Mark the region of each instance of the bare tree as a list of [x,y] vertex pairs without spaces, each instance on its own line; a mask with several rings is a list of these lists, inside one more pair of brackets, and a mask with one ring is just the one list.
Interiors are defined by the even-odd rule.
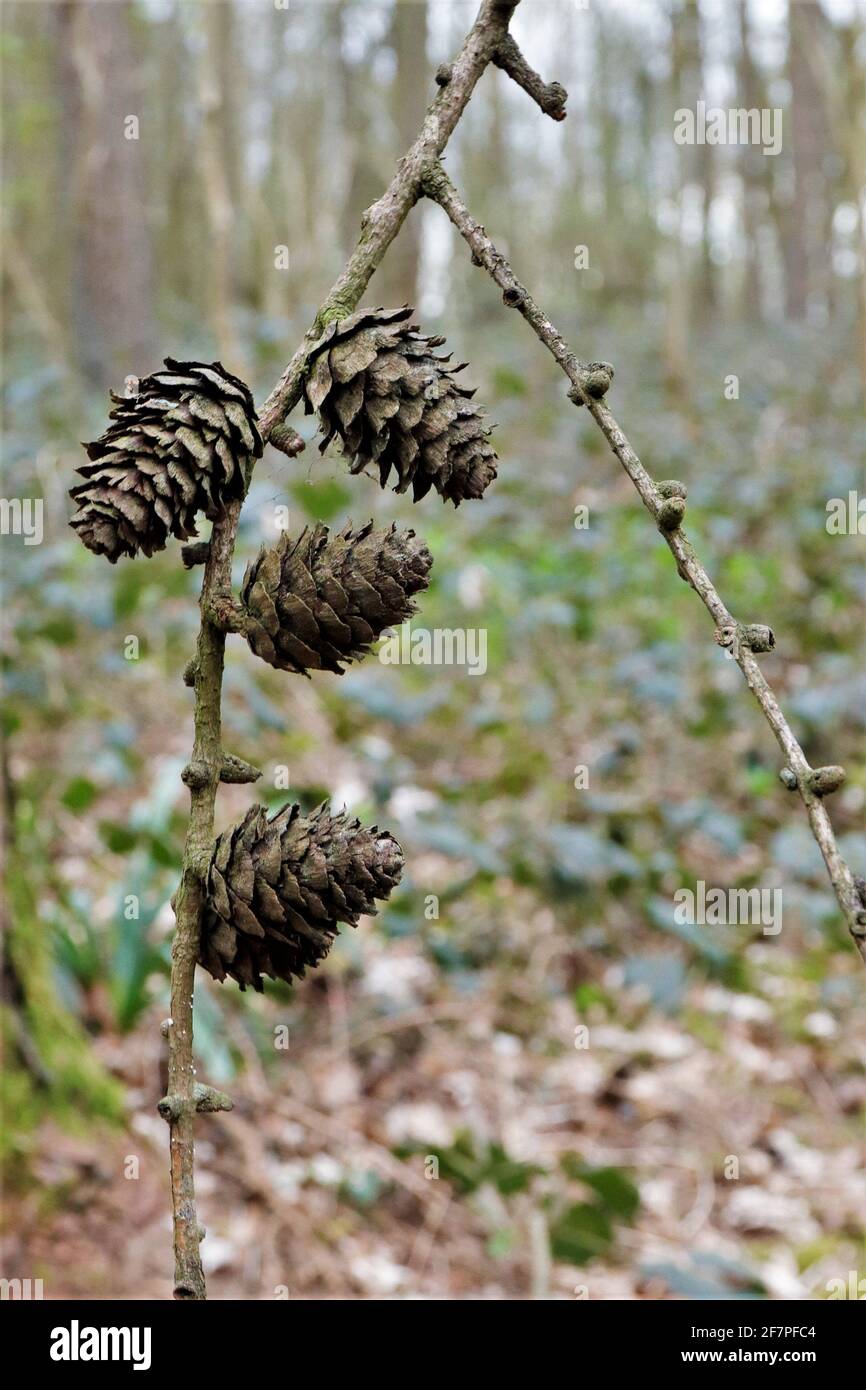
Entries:
[[[62,122],[69,135],[69,188],[74,233],[72,287],[74,327],[82,370],[90,381],[103,387],[123,374],[129,361],[146,361],[152,353],[154,343],[151,247],[145,191],[144,148],[139,136],[143,117],[130,33],[130,6],[124,3],[103,5],[96,0],[70,0],[60,7],[59,86],[63,104]],[[118,71],[127,74],[124,84],[114,80]]]

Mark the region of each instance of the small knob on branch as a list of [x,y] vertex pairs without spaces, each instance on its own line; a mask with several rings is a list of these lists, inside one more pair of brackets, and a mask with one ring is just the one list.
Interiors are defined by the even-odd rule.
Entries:
[[614,376],[614,367],[608,362],[591,362],[584,368],[583,384],[586,391],[595,399],[602,399],[611,386]]
[[686,502],[684,496],[674,495],[663,499],[657,514],[658,527],[665,533],[670,533],[680,528],[686,509]]
[[754,652],[767,652],[773,650],[775,646],[775,635],[769,626],[761,624],[745,624],[739,626],[739,637],[741,644],[749,648]]
[[831,794],[841,788],[846,779],[846,773],[844,768],[838,765],[830,765],[811,770],[808,776],[807,783],[814,794],[821,797]]
[[305,442],[300,434],[286,423],[282,422],[274,426],[268,437],[268,441],[274,448],[293,458],[305,450]]
[[244,760],[232,754],[224,753],[219,775],[221,783],[252,783],[258,780],[262,775],[261,770]]
[[210,779],[208,766],[204,761],[194,760],[187,764],[181,772],[181,780],[191,790],[199,790],[207,786]]
[[202,1083],[195,1083],[193,1087],[193,1099],[197,1113],[215,1113],[221,1111],[229,1111],[233,1109],[233,1102],[227,1094]]

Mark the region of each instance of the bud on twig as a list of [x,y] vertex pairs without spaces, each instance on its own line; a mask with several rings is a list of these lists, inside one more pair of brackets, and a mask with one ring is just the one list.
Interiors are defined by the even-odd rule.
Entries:
[[229,1111],[233,1109],[233,1102],[227,1094],[203,1083],[195,1083],[193,1087],[193,1099],[197,1113],[214,1113],[222,1111]]
[[583,379],[583,384],[589,395],[596,399],[600,399],[608,392],[614,377],[614,367],[609,363],[600,361],[587,364]]
[[657,518],[659,529],[667,533],[677,530],[680,526],[686,510],[685,497],[678,495],[673,495],[663,499],[659,507]]
[[775,638],[772,629],[768,626],[760,624],[747,624],[739,626],[739,639],[742,645],[747,647],[754,652],[769,652],[775,647]]
[[232,754],[224,753],[219,776],[221,782],[235,784],[252,783],[258,780],[262,775],[261,769]]
[[285,422],[281,422],[273,427],[268,437],[268,443],[291,458],[297,457],[306,447],[305,441],[300,434]]
[[830,765],[811,770],[807,779],[807,784],[816,795],[822,797],[831,794],[839,789],[844,784],[846,777],[845,769],[837,765]]
[[680,481],[675,479],[669,479],[656,482],[656,490],[662,498],[679,497],[686,500],[688,494],[686,485]]
[[586,364],[580,366],[580,386],[574,385],[568,393],[568,397],[578,408],[584,404],[582,391],[595,399],[602,399],[609,389],[614,377],[614,368],[610,363],[599,361]]

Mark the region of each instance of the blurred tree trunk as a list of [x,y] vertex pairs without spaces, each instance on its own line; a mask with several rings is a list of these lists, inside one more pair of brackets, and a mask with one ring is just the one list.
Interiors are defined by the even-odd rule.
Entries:
[[[86,378],[95,385],[119,384],[131,370],[140,374],[154,364],[151,245],[147,216],[145,153],[147,146],[147,113],[143,110],[137,72],[141,58],[140,47],[130,41],[131,6],[123,0],[104,5],[96,0],[69,0],[59,7],[58,90],[68,155],[66,188],[70,206],[72,234],[72,316],[79,365]],[[139,138],[127,138],[134,133],[129,117],[140,121]]]
[[[763,207],[765,203],[765,157],[758,146],[747,143],[739,146],[737,155],[742,183],[742,215],[744,239],[744,270],[739,308],[740,315],[747,320],[761,318],[764,299],[761,272],[760,238]],[[752,55],[747,0],[738,0],[738,24],[739,46],[737,61],[737,107],[760,110],[765,104],[760,81]]]
[[[701,233],[700,266],[698,277],[698,296],[702,307],[712,310],[718,306],[717,275],[711,252],[712,248],[710,223],[715,195],[717,159],[716,147],[707,143],[697,148],[697,180],[701,189],[702,228]],[[704,69],[705,61],[700,9],[696,3],[689,7],[690,21],[687,33],[690,45],[689,55],[696,98],[705,94]]]
[[[428,23],[427,0],[395,0],[392,14],[390,38],[396,65],[391,100],[394,130],[394,150],[402,153],[410,147],[419,130],[432,95],[431,76],[427,60],[427,35]],[[421,208],[416,208],[410,215],[391,249],[382,269],[382,277],[386,302],[416,304],[421,246]]]
[[[665,316],[663,340],[664,375],[667,390],[671,396],[678,399],[685,393],[688,377],[692,288],[691,279],[691,254],[684,238],[685,189],[696,166],[696,149],[683,145],[677,149],[675,185],[670,196],[677,210],[676,227],[669,235],[664,255],[665,267]],[[680,107],[694,110],[699,91],[700,73],[694,69],[696,10],[690,0],[685,0],[685,5],[673,4],[669,11],[671,42],[670,71],[670,117]]]
[[820,43],[821,14],[818,5],[794,3],[788,2],[788,75],[791,91],[791,110],[793,169],[793,193],[782,220],[782,246],[785,270],[786,316],[797,321],[805,317],[809,302],[815,245],[814,227],[823,195],[824,116],[820,89],[815,76],[813,52]]
[[[272,104],[268,133],[269,153],[267,178],[255,189],[258,262],[263,268],[258,300],[261,311],[271,320],[286,315],[289,307],[289,274],[307,274],[307,245],[288,245],[287,219],[291,208],[296,225],[305,226],[308,203],[309,182],[305,175],[304,161],[309,161],[309,141],[302,141],[299,149],[294,148],[286,138],[286,132],[292,129],[290,102],[280,83],[280,77],[289,60],[284,47],[286,13],[274,7],[269,17],[268,47],[270,56],[267,78]],[[290,259],[290,272],[279,271],[275,266],[276,246],[287,246]]]
[[841,30],[844,77],[844,98],[839,105],[838,136],[845,154],[847,193],[857,212],[855,235],[859,266],[857,279],[858,293],[858,335],[863,401],[866,407],[866,213],[863,206],[866,201],[866,69],[857,54],[866,39],[866,24],[852,23]]
[[604,202],[604,217],[609,227],[615,228],[620,224],[621,206],[621,186],[618,174],[619,164],[619,149],[622,121],[617,107],[616,84],[620,66],[614,57],[612,38],[602,17],[597,14],[595,25],[596,83],[595,104],[599,126],[599,141]]
[[[273,319],[287,315],[291,306],[290,287],[294,284],[309,285],[311,294],[322,263],[316,235],[316,211],[322,199],[319,178],[323,118],[319,93],[311,86],[310,73],[299,58],[286,52],[285,41],[289,13],[273,7],[269,19],[269,42],[271,62],[268,78],[273,100],[268,136],[270,149],[267,178],[260,188],[263,265],[267,268],[261,292],[263,311]],[[275,267],[277,246],[288,247],[291,268],[288,273]],[[328,220],[325,235],[335,237],[337,224],[332,210],[325,205],[323,210]],[[295,141],[289,136],[303,121],[305,138]],[[288,68],[289,83],[281,82]]]
[[232,259],[235,218],[229,172],[235,160],[226,101],[226,80],[232,86],[226,64],[232,51],[232,7],[224,0],[213,0],[203,9],[204,41],[200,55],[197,90],[201,118],[199,160],[211,241],[202,248],[207,261],[208,309],[221,360],[234,371],[244,374],[241,347],[234,327],[233,312],[235,289]]
[[157,303],[166,306],[186,305],[200,317],[204,311],[207,269],[199,247],[202,219],[202,194],[199,180],[189,177],[196,160],[195,134],[189,118],[189,74],[193,63],[188,34],[179,9],[175,9],[157,26],[154,41],[157,82],[157,111],[153,114],[159,123],[157,139],[161,157],[152,163],[151,174],[158,190],[154,198],[155,224],[155,257],[159,265],[159,279],[155,289]]
[[[339,0],[328,20],[328,43],[334,53],[334,64],[339,76],[338,87],[341,103],[338,109],[339,146],[348,165],[343,172],[342,228],[342,253],[347,255],[359,235],[361,214],[379,195],[391,169],[391,159],[380,165],[371,122],[370,93],[370,71],[366,53],[361,60],[350,61],[348,37],[358,12],[353,0]],[[326,142],[318,154],[318,158],[329,158]],[[392,245],[388,260],[397,252]],[[377,93],[377,100],[382,101],[382,93]],[[404,227],[400,239],[407,234]]]

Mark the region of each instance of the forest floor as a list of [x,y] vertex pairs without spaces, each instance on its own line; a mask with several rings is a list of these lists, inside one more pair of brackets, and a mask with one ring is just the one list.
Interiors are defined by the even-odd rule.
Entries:
[[[293,530],[313,519],[407,521],[428,539],[436,562],[417,626],[484,629],[487,671],[382,666],[373,658],[342,678],[289,679],[231,642],[226,672],[225,745],[266,769],[261,784],[220,790],[218,830],[257,800],[331,801],[394,831],[406,848],[407,874],[387,910],[342,935],[323,968],[291,992],[269,984],[263,998],[200,979],[195,1003],[199,1076],[233,1094],[235,1111],[198,1121],[198,1187],[209,1288],[213,1298],[825,1298],[865,1265],[866,1014],[862,968],[844,932],[799,803],[778,782],[780,759],[771,735],[623,476],[517,327],[474,378],[499,423],[500,476],[484,501],[447,513],[431,499],[415,509],[310,448],[286,478],[285,460],[263,459],[245,515],[238,569],[273,532],[274,504],[290,501]],[[172,910],[188,798],[178,778],[190,745],[190,695],[179,679],[194,640],[196,582],[170,550],[150,561],[100,567],[68,534],[66,490],[77,460],[64,419],[37,457],[47,536],[9,577],[7,704],[20,855],[37,896],[23,932],[48,934],[57,989],[100,1058],[125,1087],[125,1122],[111,1131],[83,1108],[77,1131],[60,1130],[53,1115],[20,1110],[6,1192],[3,1276],[43,1278],[46,1298],[169,1298],[172,1277],[166,1128],[158,1116]],[[615,409],[654,475],[689,482],[689,533],[735,614],[774,626],[778,649],[764,662],[813,764],[843,762],[850,777],[831,810],[853,867],[866,866],[861,554],[858,537],[827,534],[824,503],[857,487],[866,440],[854,373],[829,338],[816,357],[814,334],[703,344],[695,379],[720,384],[733,361],[747,387],[736,407],[707,385],[679,405],[666,396],[651,340],[613,327],[582,333],[598,357],[616,356]],[[677,925],[672,895],[700,880],[709,885],[781,889],[785,929]],[[12,417],[7,453],[28,496],[33,419]],[[575,529],[576,505],[589,506],[590,527]],[[123,655],[130,634],[139,638],[140,660]]]
[[[547,922],[537,921],[538,940],[522,980],[507,982],[493,969],[468,992],[442,991],[423,954],[411,943],[362,950],[363,980],[304,986],[328,1021],[316,1037],[292,1044],[266,1070],[235,1017],[231,1036],[244,1050],[248,1070],[233,1080],[234,1112],[198,1121],[197,1180],[211,1298],[511,1298],[826,1297],[830,1282],[862,1267],[861,1225],[866,1193],[859,1115],[866,1101],[863,1072],[845,1062],[866,1047],[865,1033],[819,1009],[807,1014],[802,1038],[787,1041],[774,1020],[774,1001],[791,990],[754,946],[760,993],[731,992],[716,984],[695,984],[684,1001],[685,1022],[655,1017],[640,989],[623,988],[621,966],[597,972],[579,951],[569,952],[563,969],[618,999],[615,1022],[589,1008],[590,1048],[572,1046],[573,1010],[564,998],[540,1002],[536,990],[559,948]],[[100,1055],[128,1085],[128,1121],[125,1132],[70,1135],[48,1125],[34,1139],[36,1190],[14,1202],[2,1267],[7,1277],[43,1277],[46,1298],[166,1298],[172,1289],[166,1128],[156,1114],[162,1043],[153,1011],[130,1036],[100,1045]],[[570,1153],[636,1177],[641,1206],[587,1269],[549,1256],[541,1210],[563,1198],[562,1156]],[[541,1169],[522,1192],[494,1178],[466,1191],[427,1177],[426,1155],[449,1147],[462,1131],[498,1139],[511,1162]],[[524,1017],[531,1039],[515,1032],[515,1017]],[[394,1157],[398,1146],[419,1148],[410,1159]]]

